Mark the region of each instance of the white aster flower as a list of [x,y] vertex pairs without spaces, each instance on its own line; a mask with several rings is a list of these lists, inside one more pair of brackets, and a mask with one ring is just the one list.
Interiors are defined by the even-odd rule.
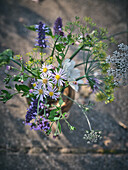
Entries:
[[49,76],[47,74],[43,75],[42,74],[40,75],[41,79],[37,79],[38,82],[41,83],[42,83],[43,87],[46,88],[46,86],[51,86],[52,87],[53,80],[52,82],[51,77],[47,77]]
[[43,100],[43,98],[46,97],[47,93],[48,95],[48,91],[44,88],[42,88],[42,83],[40,83],[36,85],[34,89],[33,94],[35,94],[37,98],[39,98],[42,102]]
[[52,73],[52,71],[50,69],[54,68],[52,67],[54,66],[50,65],[43,64],[41,69],[40,69],[42,73],[42,75],[48,74],[48,75]]
[[65,84],[64,80],[66,80],[66,75],[64,70],[62,68],[61,70],[60,68],[59,73],[56,69],[54,77],[54,81],[57,85],[58,82],[58,85],[63,86],[64,82]]
[[58,97],[59,99],[60,94],[61,93],[56,91],[59,90],[55,87],[53,90],[51,87],[48,87],[48,93],[51,98],[57,100]]
[[70,81],[69,84],[77,93],[79,89],[79,84],[84,84],[83,80],[79,80],[77,81]]

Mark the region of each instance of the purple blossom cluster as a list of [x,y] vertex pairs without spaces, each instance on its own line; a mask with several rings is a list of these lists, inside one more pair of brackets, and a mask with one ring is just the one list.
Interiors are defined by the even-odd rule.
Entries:
[[[38,99],[36,99],[32,101],[30,106],[27,112],[26,117],[26,121],[25,119],[26,124],[31,126],[31,129],[38,130],[42,130],[46,132],[50,129],[50,125],[48,119],[44,118],[43,116],[37,115],[37,111]],[[42,109],[44,109],[45,106],[44,105],[41,101],[39,104],[39,110]],[[48,115],[47,112],[46,114]]]
[[38,99],[34,99],[36,100],[32,101],[30,106],[27,112],[26,117],[26,123],[29,123],[33,118],[34,120],[37,114],[37,107]]
[[64,36],[64,32],[62,30],[62,18],[60,17],[58,17],[55,22],[54,25],[53,30],[54,28],[54,35],[57,35]]
[[36,120],[35,121],[35,122],[30,123],[26,123],[31,126],[31,129],[37,130],[41,130],[45,132],[48,132],[46,131],[50,130],[50,125],[49,120],[44,118],[45,117],[39,116],[40,117]]
[[37,41],[36,39],[37,43],[36,42],[35,46],[38,46],[42,48],[46,48],[47,47],[46,42],[47,41],[46,38],[45,34],[48,30],[45,25],[46,24],[44,24],[41,22],[40,21],[38,26],[37,24],[35,27],[37,30],[38,34]]

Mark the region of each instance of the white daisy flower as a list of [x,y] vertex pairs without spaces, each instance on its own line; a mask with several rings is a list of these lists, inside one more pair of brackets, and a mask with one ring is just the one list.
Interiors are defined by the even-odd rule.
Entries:
[[77,81],[70,81],[69,84],[77,93],[79,89],[79,84],[84,84],[83,80],[79,80]]
[[52,87],[53,80],[52,82],[51,77],[48,77],[47,73],[46,75],[40,75],[41,79],[37,79],[38,82],[41,83],[42,83],[43,87],[46,88],[46,86],[51,86]]
[[41,69],[40,69],[43,75],[48,74],[48,75],[52,73],[52,71],[50,69],[54,68],[52,67],[54,66],[50,65],[43,64]]
[[42,102],[43,100],[43,98],[46,97],[47,93],[48,95],[48,91],[44,88],[42,88],[42,83],[40,83],[36,85],[34,89],[33,94],[38,95],[36,97],[40,99]]
[[59,90],[55,87],[53,90],[51,87],[48,87],[48,92],[50,97],[53,99],[57,100],[58,97],[59,99],[60,94],[61,93],[56,91]]
[[66,80],[66,75],[64,70],[62,69],[60,69],[58,73],[57,69],[54,73],[55,74],[54,77],[54,81],[57,85],[58,82],[58,85],[63,86],[64,83],[66,83],[62,80]]

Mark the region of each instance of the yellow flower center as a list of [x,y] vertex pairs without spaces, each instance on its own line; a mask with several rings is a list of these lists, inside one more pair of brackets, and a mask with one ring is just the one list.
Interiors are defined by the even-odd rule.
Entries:
[[42,80],[44,84],[47,84],[48,80],[46,79],[44,79]]
[[43,94],[43,90],[41,89],[37,90],[39,91],[39,95]]
[[33,83],[33,87],[36,87],[36,83]]
[[54,92],[49,92],[49,96],[51,96],[51,98],[54,94]]
[[58,81],[60,79],[60,75],[56,75],[55,77]]
[[45,67],[44,69],[43,67],[43,72],[45,72],[46,73],[48,69]]

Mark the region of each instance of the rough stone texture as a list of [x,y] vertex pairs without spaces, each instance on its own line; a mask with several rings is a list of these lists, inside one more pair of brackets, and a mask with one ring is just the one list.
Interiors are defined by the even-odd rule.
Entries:
[[[73,169],[80,170],[78,169],[96,170],[127,170],[128,168],[128,91],[128,87],[126,86],[119,89],[115,92],[116,100],[112,103],[106,105],[103,103],[96,103],[94,109],[88,115],[92,125],[93,129],[102,130],[103,134],[103,139],[95,144],[86,144],[86,141],[82,139],[85,131],[88,127],[86,119],[79,108],[75,105],[73,105],[70,111],[69,122],[77,128],[74,132],[69,131],[67,125],[62,120],[62,135],[56,140],[51,137],[53,136],[47,137],[40,132],[30,131],[29,127],[24,126],[23,122],[27,106],[26,100],[18,96],[15,97],[4,105],[0,102],[0,169],[5,170],[22,170],[33,169],[37,170],[48,169]],[[128,27],[128,14],[126,13],[128,5],[127,0],[95,0],[97,1],[89,0],[60,0],[43,0],[37,3],[29,0],[0,0],[0,52],[7,48],[11,48],[17,55],[19,53],[24,54],[32,49],[36,34],[25,29],[23,24],[28,25],[37,23],[41,20],[52,27],[55,19],[59,16],[63,18],[64,23],[68,21],[73,20],[74,16],[91,16],[98,26],[107,27],[109,32],[112,34],[117,32],[126,30]],[[127,33],[116,37],[119,43],[123,42],[126,43],[128,38]],[[79,99],[79,101],[86,102],[90,99],[94,101],[94,97],[92,94],[88,99],[86,94],[83,98],[76,95],[76,99]],[[1,87],[3,89],[4,67],[0,69]],[[109,53],[116,49],[116,45],[111,45],[108,52]]]

